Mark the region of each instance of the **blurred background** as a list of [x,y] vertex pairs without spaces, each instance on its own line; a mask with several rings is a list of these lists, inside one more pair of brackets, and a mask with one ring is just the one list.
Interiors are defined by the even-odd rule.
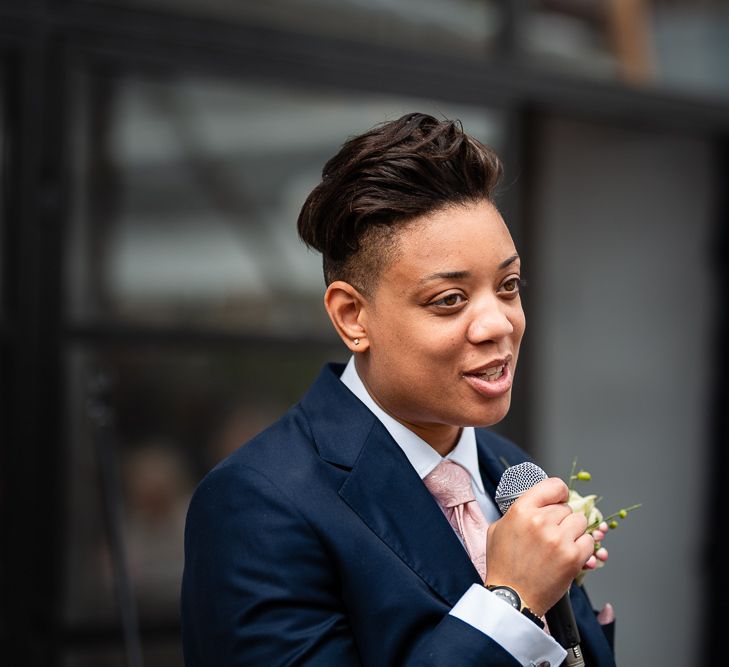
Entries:
[[719,664],[727,578],[719,546],[722,479],[727,457],[727,352],[729,117],[729,5],[721,0],[268,0],[0,0],[0,664],[65,667],[182,666],[178,618],[184,515],[193,487],[212,465],[295,403],[325,361],[347,359],[323,315],[320,259],[296,240],[297,212],[328,159],[347,137],[413,109],[460,120],[468,132],[496,148],[507,168],[498,202],[525,259],[527,330],[512,413],[497,429],[521,443],[552,474],[567,477],[573,457],[594,476],[578,490],[599,494],[604,511],[644,502],[608,539],[610,563],[586,579],[595,607],[611,600],[617,611],[617,656],[620,666]]

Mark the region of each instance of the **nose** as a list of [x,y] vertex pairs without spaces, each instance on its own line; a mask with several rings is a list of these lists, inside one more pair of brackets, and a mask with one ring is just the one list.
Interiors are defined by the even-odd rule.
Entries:
[[474,310],[474,316],[467,329],[467,339],[474,344],[497,341],[512,334],[514,330],[514,324],[510,316],[510,310],[514,306],[494,299]]

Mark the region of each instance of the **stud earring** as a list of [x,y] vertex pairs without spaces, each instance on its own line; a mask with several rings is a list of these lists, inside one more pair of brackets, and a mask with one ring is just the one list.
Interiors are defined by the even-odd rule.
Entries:
[[358,338],[353,339],[354,345],[359,345],[360,341],[360,339]]

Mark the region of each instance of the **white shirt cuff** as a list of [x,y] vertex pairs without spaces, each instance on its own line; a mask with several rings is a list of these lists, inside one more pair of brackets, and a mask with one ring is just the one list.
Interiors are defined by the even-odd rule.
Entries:
[[529,667],[546,663],[555,667],[561,664],[567,655],[565,650],[549,635],[542,630],[532,621],[512,607],[499,599],[481,585],[473,584],[449,613],[489,636],[506,650],[524,667]]

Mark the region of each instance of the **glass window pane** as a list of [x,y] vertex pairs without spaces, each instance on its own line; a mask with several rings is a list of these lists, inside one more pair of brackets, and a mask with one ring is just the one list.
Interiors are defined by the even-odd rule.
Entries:
[[[160,346],[107,348],[97,351],[76,349],[68,358],[68,463],[65,475],[67,486],[66,563],[63,616],[69,627],[115,627],[119,618],[114,595],[114,571],[102,501],[101,456],[112,456],[121,491],[122,533],[130,577],[143,626],[177,628],[180,583],[183,564],[183,532],[186,509],[195,484],[214,464],[273,421],[301,397],[326,360],[344,360],[343,346],[273,344],[266,346],[232,346],[223,350],[197,349],[166,349]],[[94,404],[100,376],[108,385],[103,402],[111,416],[111,426],[102,430],[87,407]]]
[[88,0],[100,4],[113,4],[168,11],[172,13],[277,27],[318,35],[328,35],[360,42],[390,44],[414,50],[468,54],[484,54],[493,46],[502,21],[499,3],[492,0],[376,0],[368,3],[357,0],[268,0],[264,2],[243,2],[237,0],[120,0]]
[[699,2],[692,0],[675,1],[655,3],[653,18],[654,32],[654,48],[658,65],[657,76],[659,81],[667,87],[712,94],[721,93],[725,96],[729,91],[729,6],[725,0],[706,0]]
[[248,83],[189,79],[153,81],[130,77],[111,79],[80,77],[78,83],[84,102],[77,117],[73,145],[78,148],[74,177],[74,211],[66,263],[72,321],[108,320],[149,325],[173,325],[284,335],[334,337],[322,305],[323,281],[319,254],[307,251],[296,235],[297,214],[310,189],[318,182],[323,164],[349,136],[407,111],[420,110],[460,118],[469,132],[498,148],[504,133],[501,115],[480,108],[452,106],[437,101]]
[[521,44],[537,66],[599,78],[620,80],[635,85],[676,89],[713,94],[729,91],[729,8],[724,0],[665,0],[651,3],[646,0],[589,2],[577,0],[531,0],[519,26]]
[[643,83],[654,77],[654,54],[652,49],[653,29],[649,4],[640,0],[633,2],[614,2],[610,0],[595,2],[548,0],[532,0],[520,29],[523,44],[539,65],[566,70],[597,77],[625,79]]

